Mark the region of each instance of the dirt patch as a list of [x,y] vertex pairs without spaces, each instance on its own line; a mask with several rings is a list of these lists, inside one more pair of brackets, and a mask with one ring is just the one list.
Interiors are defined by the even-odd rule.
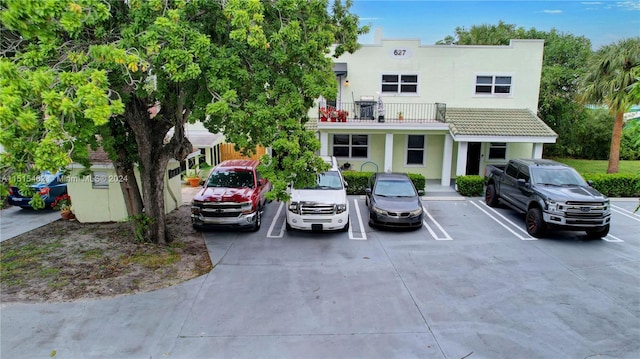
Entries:
[[83,224],[73,221],[59,220],[0,243],[0,293],[2,302],[55,302],[104,298],[150,291],[173,285],[207,273],[213,268],[202,234],[192,228],[189,215],[190,206],[183,206],[167,215],[167,230],[172,243],[165,246],[141,243],[135,243],[129,222]]

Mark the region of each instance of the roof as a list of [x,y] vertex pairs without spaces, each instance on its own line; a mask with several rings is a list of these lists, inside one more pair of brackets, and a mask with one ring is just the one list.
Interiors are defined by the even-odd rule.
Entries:
[[528,109],[507,109],[485,108],[457,108],[447,107],[446,112],[446,122],[450,124],[450,130],[453,136],[493,136],[516,137],[520,136],[525,137],[551,137],[556,138],[557,134],[537,116]]

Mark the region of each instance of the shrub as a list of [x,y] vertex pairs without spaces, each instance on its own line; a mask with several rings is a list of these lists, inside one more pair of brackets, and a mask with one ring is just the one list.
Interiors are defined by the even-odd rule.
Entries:
[[628,174],[586,174],[582,176],[587,180],[593,182],[592,186],[597,190],[609,197],[635,197],[640,196],[640,176]]
[[457,190],[461,195],[471,197],[478,196],[482,196],[484,189],[484,177],[477,175],[468,175],[466,176],[458,176],[455,180]]

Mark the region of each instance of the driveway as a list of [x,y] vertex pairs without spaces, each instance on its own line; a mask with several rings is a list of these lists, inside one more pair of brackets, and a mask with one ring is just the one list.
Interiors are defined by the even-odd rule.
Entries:
[[521,216],[507,209],[489,210],[478,197],[458,200],[431,199],[423,202],[429,213],[421,230],[408,232],[383,231],[366,226],[364,199],[350,196],[353,227],[349,233],[314,233],[281,231],[284,224],[283,204],[274,201],[266,209],[262,228],[257,232],[217,231],[203,232],[215,268],[210,273],[179,285],[148,293],[101,300],[45,304],[1,303],[0,358],[52,357],[113,358],[625,358],[640,358],[640,239],[637,235],[640,216],[632,211],[637,202],[614,202],[611,235],[603,240],[587,240],[584,233],[558,232],[543,240],[526,237]]
[[36,210],[26,209],[22,209],[16,206],[12,206],[8,208],[0,210],[0,242],[16,236],[20,234],[34,229],[60,219],[60,212],[49,209]]

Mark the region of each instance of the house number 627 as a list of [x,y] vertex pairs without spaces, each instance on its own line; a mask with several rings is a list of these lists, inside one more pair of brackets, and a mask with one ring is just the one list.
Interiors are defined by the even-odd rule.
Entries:
[[404,56],[406,52],[406,50],[404,49],[394,49],[393,54],[396,56]]
[[397,59],[406,59],[410,57],[411,57],[411,50],[406,48],[397,48],[393,49],[390,49],[388,53],[390,57]]

